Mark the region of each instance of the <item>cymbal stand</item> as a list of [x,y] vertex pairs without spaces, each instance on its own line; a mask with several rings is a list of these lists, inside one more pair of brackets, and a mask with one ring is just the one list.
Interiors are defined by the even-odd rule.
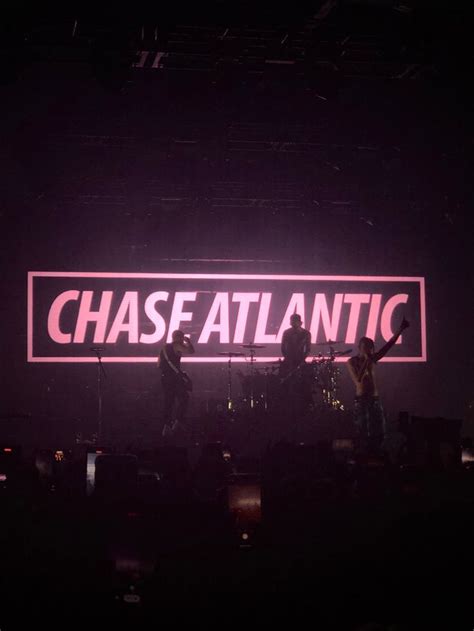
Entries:
[[107,376],[104,368],[102,362],[102,349],[97,347],[92,349],[91,349],[96,355],[98,361],[96,365],[97,365],[97,444],[100,445],[102,440],[103,416],[103,407],[102,384],[102,378]]
[[227,375],[228,379],[227,388],[227,410],[228,414],[232,414],[234,411],[234,406],[232,396],[232,355],[229,353],[227,365]]
[[251,348],[250,351],[250,407],[253,411],[255,405],[254,396],[254,387],[255,365],[256,360],[255,355],[255,349]]

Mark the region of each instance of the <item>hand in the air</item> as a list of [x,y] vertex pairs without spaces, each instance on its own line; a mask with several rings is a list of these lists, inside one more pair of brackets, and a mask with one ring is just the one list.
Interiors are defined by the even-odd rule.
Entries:
[[404,330],[410,326],[409,322],[403,317],[401,324],[399,329],[400,333]]

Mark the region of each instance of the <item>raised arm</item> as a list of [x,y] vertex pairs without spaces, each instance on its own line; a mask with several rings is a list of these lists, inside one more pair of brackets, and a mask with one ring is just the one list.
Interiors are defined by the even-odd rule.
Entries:
[[377,362],[378,361],[387,354],[387,353],[392,347],[396,342],[399,337],[404,330],[409,327],[409,323],[404,317],[397,331],[383,347],[373,354],[373,361]]

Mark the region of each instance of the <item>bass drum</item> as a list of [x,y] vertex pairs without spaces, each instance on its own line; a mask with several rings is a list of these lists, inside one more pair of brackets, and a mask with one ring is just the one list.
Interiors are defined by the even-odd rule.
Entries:
[[251,396],[253,391],[254,406],[262,409],[268,409],[274,404],[278,396],[280,385],[280,380],[277,375],[256,371],[252,378],[250,375],[242,375],[241,380],[241,387],[242,401],[244,405],[250,405]]

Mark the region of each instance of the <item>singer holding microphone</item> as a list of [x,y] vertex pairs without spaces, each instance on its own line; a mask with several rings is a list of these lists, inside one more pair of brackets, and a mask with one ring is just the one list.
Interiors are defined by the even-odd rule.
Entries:
[[192,389],[192,382],[186,373],[181,370],[180,363],[183,354],[193,354],[195,350],[191,341],[181,330],[177,330],[172,333],[172,342],[165,344],[160,353],[158,360],[158,365],[161,372],[161,381],[164,393],[163,410],[164,425],[162,432],[163,437],[168,436],[179,427],[185,416],[189,400],[189,393]]
[[404,330],[410,325],[404,317],[399,328],[387,343],[379,350],[375,351],[374,341],[367,337],[362,337],[358,343],[359,354],[349,359],[347,364],[350,375],[356,387],[354,406],[354,418],[359,434],[359,446],[362,451],[376,452],[380,450],[386,431],[384,411],[379,399],[375,376],[375,365],[390,350]]

